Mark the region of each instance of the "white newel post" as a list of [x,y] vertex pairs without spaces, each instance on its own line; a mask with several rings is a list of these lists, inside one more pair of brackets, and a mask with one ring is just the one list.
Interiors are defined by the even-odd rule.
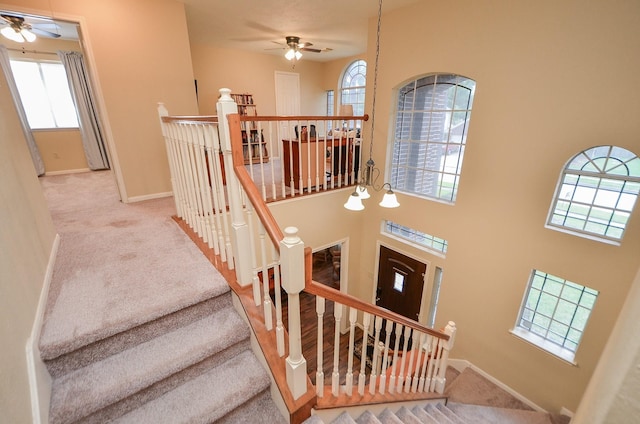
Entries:
[[305,283],[304,266],[304,244],[298,236],[298,230],[294,227],[286,227],[284,231],[284,238],[280,243],[280,250],[282,274],[282,286],[288,294],[289,344],[289,355],[286,361],[286,374],[288,385],[295,400],[301,397],[307,390],[307,366],[306,361],[302,354],[301,341],[301,327],[299,294],[304,288]]
[[232,157],[229,123],[226,115],[238,113],[237,105],[230,96],[231,89],[223,88],[219,90],[221,96],[216,105],[220,131],[220,141],[223,154],[225,172],[228,189],[230,214],[232,219],[232,244],[233,252],[228,252],[228,256],[232,256],[235,264],[237,281],[241,286],[246,286],[252,283],[251,255],[246,254],[252,251],[249,228],[244,218],[243,209],[240,193],[240,185],[235,175]]
[[436,381],[436,392],[442,394],[444,391],[446,380],[445,376],[447,365],[449,352],[453,348],[455,336],[457,330],[456,325],[453,321],[449,321],[447,325],[444,330],[444,333],[450,336],[443,349],[442,356],[440,362],[440,367],[438,371],[438,375]]

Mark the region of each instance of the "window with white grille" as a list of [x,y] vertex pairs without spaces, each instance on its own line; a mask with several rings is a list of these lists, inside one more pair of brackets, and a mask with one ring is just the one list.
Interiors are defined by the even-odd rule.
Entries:
[[356,60],[347,67],[342,77],[340,89],[340,105],[353,105],[353,112],[355,116],[362,116],[364,114],[366,79],[366,72],[367,66],[365,60]]
[[533,270],[524,295],[523,301],[513,333],[542,348],[568,361],[572,361],[586,327],[590,315],[597,299],[598,291],[538,270]]
[[623,237],[625,228],[630,218],[640,190],[640,158],[632,152],[619,147],[609,145],[594,147],[581,152],[570,160],[563,170],[553,200],[547,223],[548,227],[599,240],[618,244]]
[[391,221],[383,221],[383,232],[388,236],[393,236],[401,241],[406,242],[424,250],[430,251],[443,256],[446,254],[448,244],[447,240],[422,232],[406,226],[401,225]]

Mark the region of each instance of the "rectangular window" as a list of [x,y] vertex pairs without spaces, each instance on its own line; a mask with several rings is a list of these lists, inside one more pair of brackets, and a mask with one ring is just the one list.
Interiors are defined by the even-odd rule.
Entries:
[[334,114],[334,98],[335,100],[334,94],[334,90],[327,90],[326,93],[327,104],[326,107],[326,116],[333,116]]
[[549,274],[534,269],[531,275],[523,300],[519,315],[513,333],[547,351],[568,361],[572,362],[588,320],[598,295],[597,291]]
[[447,240],[430,235],[405,226],[389,221],[383,221],[383,233],[398,239],[402,241],[407,242],[417,247],[443,256],[447,250]]
[[61,63],[17,60],[10,61],[12,71],[29,125],[31,129],[70,128],[78,128],[77,113],[71,95],[65,70]]

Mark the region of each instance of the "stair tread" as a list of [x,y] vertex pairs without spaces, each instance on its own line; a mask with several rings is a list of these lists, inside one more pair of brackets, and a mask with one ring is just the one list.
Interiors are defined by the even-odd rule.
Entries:
[[423,424],[421,420],[413,413],[407,408],[403,406],[396,412],[396,416],[404,423],[407,424]]
[[166,423],[177,424],[182,423],[213,422],[269,388],[270,380],[268,375],[251,351],[246,351],[217,367],[189,381],[175,389],[113,421],[114,424],[125,424],[129,423],[142,424],[150,423],[157,424]]
[[488,424],[498,422],[506,422],[512,424],[553,424],[549,413],[531,410],[513,409],[480,405],[476,405],[450,402],[447,406],[460,417],[470,422],[472,418],[474,423],[486,423]]
[[121,352],[60,377],[53,382],[51,406],[51,422],[72,422],[131,395],[173,374],[249,337],[249,330],[235,310],[230,306],[220,310],[216,313]]

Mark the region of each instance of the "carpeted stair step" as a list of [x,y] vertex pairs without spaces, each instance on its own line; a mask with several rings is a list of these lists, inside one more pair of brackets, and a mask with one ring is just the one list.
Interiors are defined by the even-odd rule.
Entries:
[[410,410],[403,406],[396,413],[397,417],[405,424],[423,424],[423,422],[414,414]]
[[48,352],[50,356],[57,356],[51,359],[45,360],[45,364],[54,379],[73,371],[87,366],[95,362],[100,361],[114,354],[148,341],[161,334],[180,328],[226,307],[231,306],[231,297],[227,291],[223,295],[215,296],[187,307],[134,327],[130,329],[90,344],[68,353],[58,356],[57,350],[44,348],[43,352]]
[[426,411],[424,407],[419,406],[415,406],[411,411],[420,421],[423,424],[438,424],[438,421],[431,415]]
[[[62,376],[54,380],[51,401],[50,420],[51,424],[70,423],[85,418],[106,408],[117,416],[127,410],[139,406],[125,400],[137,394],[145,393],[141,401],[145,401],[163,393],[149,393],[148,388],[156,385],[160,391],[168,386],[160,383],[174,376],[180,378],[180,373],[204,362],[210,367],[214,367],[229,356],[239,354],[231,347],[241,343],[240,350],[244,353],[248,345],[249,329],[237,313],[230,305],[211,315],[118,353]],[[221,352],[228,355],[221,355],[219,359],[208,359]],[[123,408],[111,406],[119,403]],[[98,421],[107,418],[102,415]]]
[[553,424],[549,413],[530,410],[514,409],[456,403],[452,402],[448,404],[449,409],[470,423],[487,424],[501,423],[518,424]]
[[[230,414],[238,413],[236,409],[242,409],[245,404],[247,409],[244,413],[252,417],[244,422],[258,422],[266,417],[258,418],[263,411],[253,409],[251,401],[269,388],[270,380],[267,374],[251,351],[245,351],[215,368],[191,380],[158,398],[145,404],[112,422],[117,424],[206,423],[213,422]],[[282,422],[279,417],[271,417],[274,423]]]
[[216,424],[236,424],[240,423],[263,424],[287,424],[287,420],[282,415],[271,398],[269,388],[257,396],[237,408],[220,419],[216,421]]

